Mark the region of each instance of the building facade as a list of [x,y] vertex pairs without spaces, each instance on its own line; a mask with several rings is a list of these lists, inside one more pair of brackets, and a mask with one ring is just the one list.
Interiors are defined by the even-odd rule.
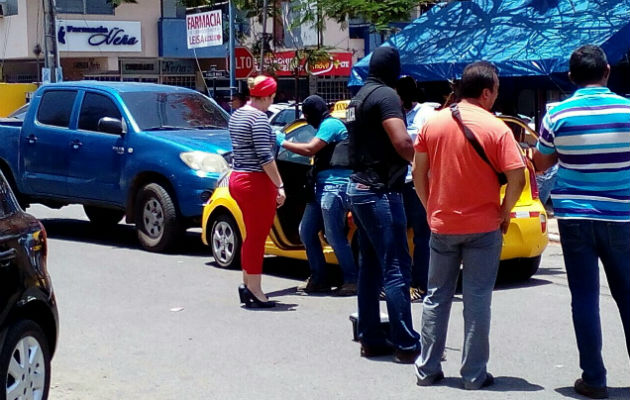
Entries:
[[[188,50],[185,17],[187,11],[175,0],[138,0],[138,4],[123,4],[114,9],[106,0],[56,0],[57,12],[56,31],[62,75],[64,80],[90,79],[153,82],[191,87],[217,95],[229,91],[226,58],[228,50],[227,39],[223,45]],[[330,70],[325,66],[318,71],[277,71],[283,98],[288,100],[295,99],[297,92],[298,101],[310,93],[320,93],[330,101],[348,97],[347,81],[352,63],[365,54],[364,39],[354,39],[334,21],[327,21],[322,33],[309,26],[291,27],[292,18],[289,3],[281,2],[282,16],[267,20],[267,30],[272,36],[272,48],[275,60],[287,60],[297,50],[319,44],[331,49]],[[41,1],[23,0],[11,0],[11,13],[0,18],[0,72],[0,82],[42,82],[44,28],[44,9]],[[255,19],[237,24],[244,46],[252,45],[261,34],[262,26]],[[237,89],[242,89],[246,86],[241,78]],[[227,9],[224,13],[224,26],[227,26]],[[255,55],[256,64],[260,56]]]

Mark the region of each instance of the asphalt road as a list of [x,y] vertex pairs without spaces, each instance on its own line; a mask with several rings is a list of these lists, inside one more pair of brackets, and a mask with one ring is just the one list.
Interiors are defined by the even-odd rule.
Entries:
[[[458,377],[463,331],[461,296],[455,298],[447,343],[447,360],[443,365],[447,377],[440,386],[421,388],[415,385],[413,366],[395,364],[387,357],[370,361],[359,356],[359,345],[353,341],[348,315],[356,310],[356,298],[299,295],[294,289],[308,273],[307,263],[269,257],[265,262],[264,289],[283,304],[272,311],[249,311],[238,305],[237,292],[241,272],[216,268],[196,233],[189,234],[180,253],[167,255],[148,253],[139,248],[132,228],[121,224],[111,232],[96,232],[88,223],[80,207],[67,207],[57,211],[34,205],[28,211],[43,220],[49,235],[49,266],[58,299],[60,319],[60,340],[54,361],[50,399],[378,399],[549,399],[578,398],[571,386],[580,373],[570,317],[570,300],[559,245],[553,244],[546,250],[539,274],[524,284],[498,286],[494,293],[490,369],[497,382],[487,390],[474,392],[463,391]],[[630,399],[630,366],[618,314],[602,274],[601,310],[604,336],[604,348],[611,398]],[[419,329],[422,304],[413,304],[414,322]]]

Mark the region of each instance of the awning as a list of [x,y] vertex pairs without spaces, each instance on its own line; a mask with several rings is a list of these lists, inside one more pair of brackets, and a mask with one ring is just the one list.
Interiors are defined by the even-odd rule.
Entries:
[[[384,45],[398,48],[401,55],[402,73],[411,76],[420,81],[441,81],[461,77],[464,67],[471,62],[482,60],[493,62],[498,68],[500,77],[544,76],[567,72],[569,56],[575,48],[585,44],[596,44],[604,49],[612,66],[618,63],[630,52],[630,0],[466,0],[438,4],[388,40]],[[360,86],[367,76],[370,54],[354,65],[349,86]]]

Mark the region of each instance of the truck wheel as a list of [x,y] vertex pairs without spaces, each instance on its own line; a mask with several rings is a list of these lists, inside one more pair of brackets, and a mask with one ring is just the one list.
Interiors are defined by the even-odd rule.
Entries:
[[523,281],[527,280],[537,272],[541,261],[541,256],[526,258],[518,258],[500,261],[498,280],[503,281]]
[[0,399],[15,399],[19,398],[36,399],[47,399],[51,375],[50,362],[51,356],[45,335],[39,325],[29,320],[22,320],[10,326],[6,332],[6,338],[0,353]]
[[104,208],[84,205],[83,207],[84,211],[91,223],[92,223],[100,227],[112,227],[118,224],[124,215],[124,211]]
[[213,258],[217,265],[223,268],[240,268],[240,254],[242,242],[238,226],[232,217],[226,214],[219,214],[212,224],[208,236]]
[[155,183],[151,183],[143,187],[137,195],[135,222],[139,241],[143,248],[149,251],[156,252],[162,252],[172,247],[180,231],[176,207],[168,191],[160,185]]

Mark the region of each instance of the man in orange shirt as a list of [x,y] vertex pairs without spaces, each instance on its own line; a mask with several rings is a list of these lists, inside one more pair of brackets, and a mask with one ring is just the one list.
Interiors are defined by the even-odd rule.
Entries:
[[[457,105],[462,122],[455,118],[457,113],[446,107],[426,123],[416,140],[413,172],[415,188],[426,210],[431,231],[428,294],[424,301],[421,336],[422,352],[416,363],[417,384],[421,386],[428,386],[442,379],[441,357],[444,351],[452,299],[455,293],[461,262],[463,266],[462,288],[464,307],[465,335],[463,349],[461,373],[464,389],[478,389],[493,384],[493,377],[486,370],[489,354],[489,338],[491,299],[498,268],[502,244],[502,232],[506,232],[510,219],[510,213],[525,185],[523,158],[510,129],[490,112],[498,94],[499,82],[496,69],[491,63],[481,61],[468,65],[463,72],[459,96],[462,100]],[[483,160],[464,134],[464,125],[470,130],[485,153],[488,161]],[[505,197],[501,203],[498,172],[503,172],[507,178]]]

